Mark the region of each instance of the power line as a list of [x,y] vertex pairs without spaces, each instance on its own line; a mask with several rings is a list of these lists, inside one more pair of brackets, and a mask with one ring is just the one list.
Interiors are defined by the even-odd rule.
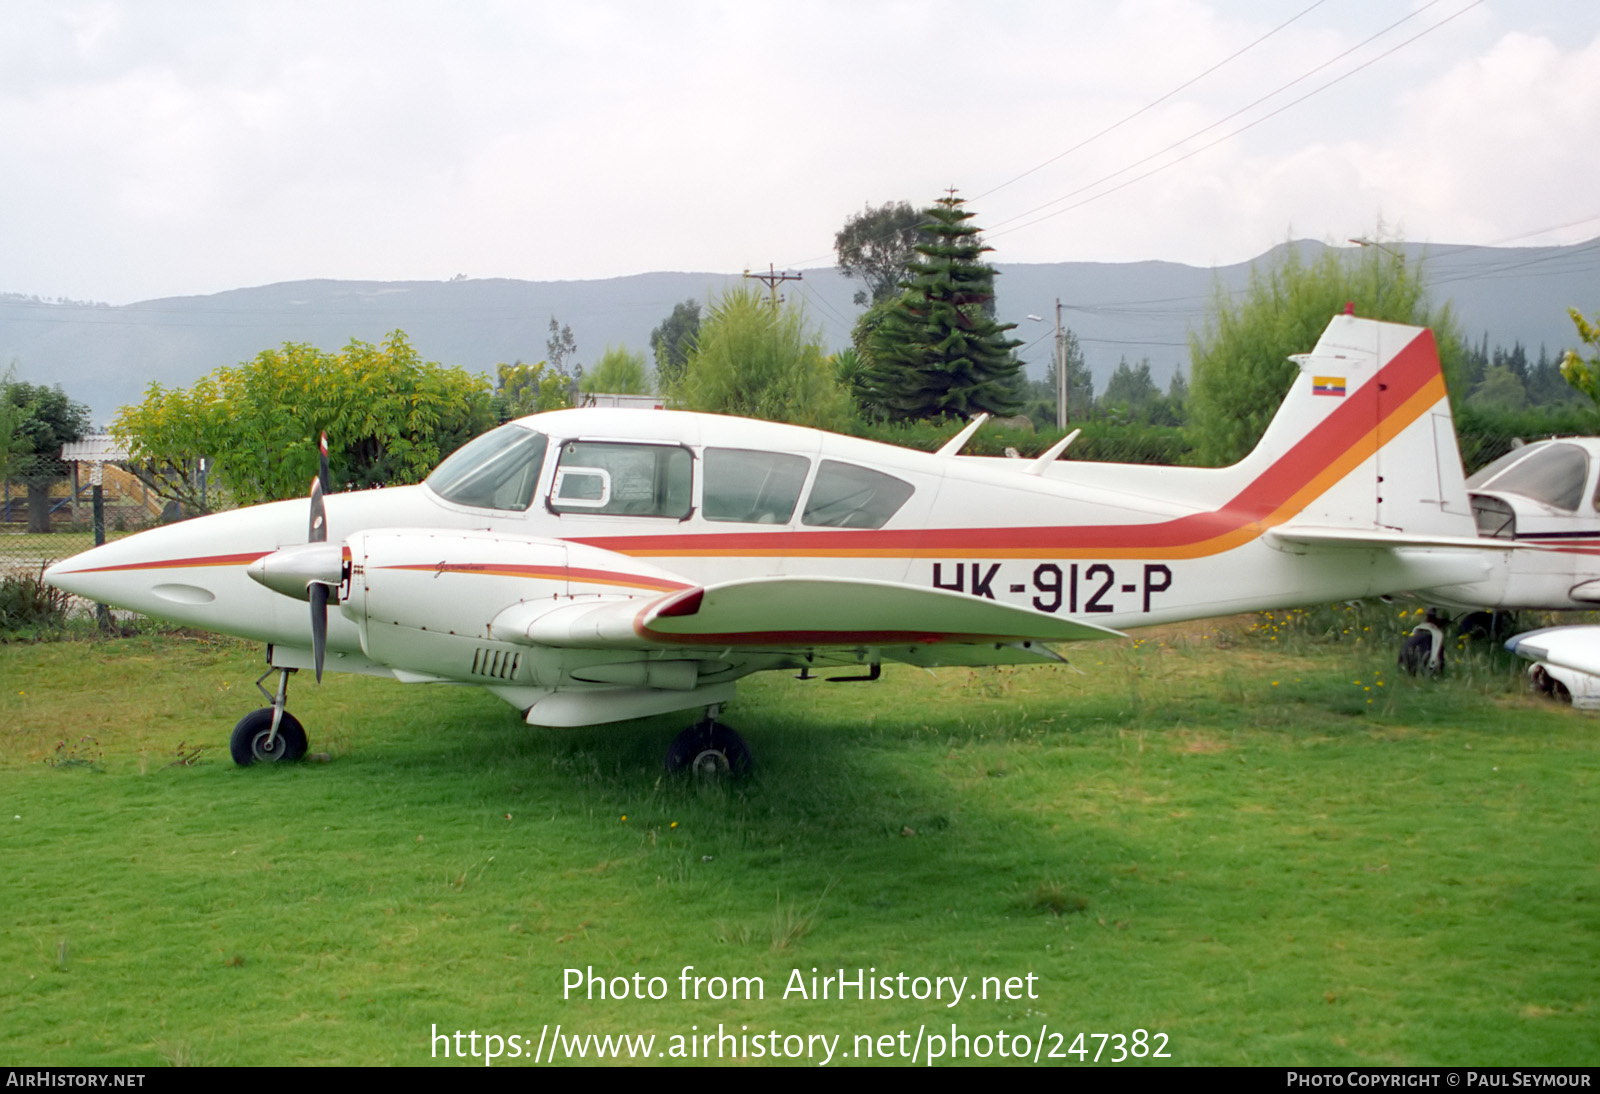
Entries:
[[[1003,235],[1029,227],[1096,201],[1179,164],[1285,112],[1345,80],[1451,22],[1485,1],[1473,0],[1468,5],[1432,26],[1305,94],[1240,127],[1153,169],[1056,211],[1004,230],[990,233],[991,237]],[[1179,147],[1196,136],[1215,128],[1357,49],[1358,45],[1228,116],[1128,166],[1048,202],[999,223],[1006,224],[1077,195]],[[1406,20],[1404,18],[1360,44],[1365,45]],[[1430,7],[1439,0],[1430,0]]]
[[[1259,37],[1168,92],[1058,154],[979,194],[974,200],[980,200],[1028,176],[1086,146],[1128,123],[1212,74],[1269,39],[1323,4],[1327,0],[1316,0],[1312,4]],[[823,254],[788,263],[788,267],[800,267],[812,262],[824,261],[830,256]],[[886,241],[895,233],[891,232],[877,238],[874,242]],[[1429,0],[1422,10],[1440,0]],[[1025,217],[1029,213],[1018,214]]]
[[1159,97],[1065,150],[978,195],[974,200],[980,200],[1083,148],[1140,116],[1215,72],[1286,28],[1327,1],[1317,0],[1311,5],[1227,57]]

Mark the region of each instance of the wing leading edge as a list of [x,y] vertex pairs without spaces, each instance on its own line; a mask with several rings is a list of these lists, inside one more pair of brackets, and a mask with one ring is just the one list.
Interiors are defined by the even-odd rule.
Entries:
[[491,634],[504,641],[566,648],[613,649],[707,648],[779,651],[796,651],[822,648],[978,645],[1087,640],[1123,636],[1116,630],[1071,619],[1054,617],[971,595],[874,581],[810,577],[746,579],[671,592],[640,603],[638,598],[577,601],[559,605],[519,604],[499,614],[491,624]]

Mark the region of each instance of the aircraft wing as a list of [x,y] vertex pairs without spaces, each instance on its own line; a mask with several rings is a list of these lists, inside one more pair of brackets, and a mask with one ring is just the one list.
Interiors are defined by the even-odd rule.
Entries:
[[[869,647],[998,646],[1121,637],[1121,632],[1072,619],[1050,616],[968,594],[875,581],[811,577],[763,577],[678,590],[650,598],[580,600],[558,605],[523,603],[504,610],[491,622],[491,632],[497,639],[532,645],[595,649],[707,648],[782,651]],[[908,649],[906,660],[923,660]],[[937,663],[952,664],[962,661],[936,658]]]

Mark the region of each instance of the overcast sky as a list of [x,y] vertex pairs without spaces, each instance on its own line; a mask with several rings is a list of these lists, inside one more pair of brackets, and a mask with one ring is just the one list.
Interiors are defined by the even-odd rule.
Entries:
[[1164,259],[1204,265],[1242,261],[1291,236],[1341,241],[1385,226],[1410,240],[1486,244],[1569,243],[1600,236],[1600,8],[1594,0],[1196,0],[919,2],[730,0],[300,3],[0,0],[0,291],[121,302],[300,279],[595,278],[655,271],[830,266],[833,235],[852,212],[893,199],[923,205],[957,186],[1003,262]]

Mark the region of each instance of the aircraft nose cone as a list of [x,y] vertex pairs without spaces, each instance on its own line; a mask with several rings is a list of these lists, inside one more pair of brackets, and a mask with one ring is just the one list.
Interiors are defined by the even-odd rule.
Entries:
[[78,583],[72,579],[71,572],[66,569],[64,561],[54,563],[43,571],[43,580],[49,585],[75,595],[84,595]]
[[315,583],[338,587],[342,576],[342,544],[309,543],[281,549],[257,559],[247,567],[247,574],[258,583],[280,594],[304,601],[309,601],[308,585]]

